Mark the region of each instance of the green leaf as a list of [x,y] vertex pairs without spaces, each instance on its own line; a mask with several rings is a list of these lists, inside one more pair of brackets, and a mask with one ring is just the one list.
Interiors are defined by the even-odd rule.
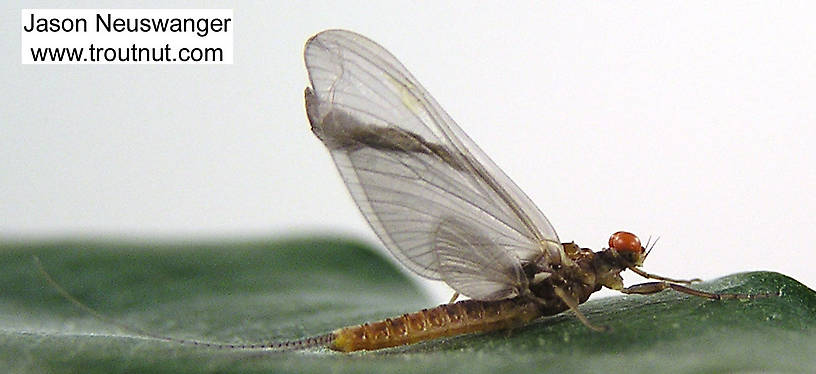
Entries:
[[816,366],[816,293],[785,275],[767,272],[742,273],[695,285],[699,289],[718,292],[778,293],[782,296],[746,301],[710,301],[670,291],[648,296],[623,296],[592,300],[581,307],[592,322],[612,327],[611,333],[591,332],[568,313],[544,319],[513,331],[468,335],[380,351],[346,355],[322,349],[288,353],[263,353],[199,347],[140,337],[89,315],[61,297],[38,271],[32,256],[36,255],[53,278],[82,302],[117,321],[176,338],[247,344],[317,335],[340,327],[394,316],[432,306],[401,272],[370,249],[353,242],[327,239],[305,239],[274,242],[178,243],[66,242],[0,245],[0,366],[11,372],[270,372],[490,372],[670,372],[807,371]]

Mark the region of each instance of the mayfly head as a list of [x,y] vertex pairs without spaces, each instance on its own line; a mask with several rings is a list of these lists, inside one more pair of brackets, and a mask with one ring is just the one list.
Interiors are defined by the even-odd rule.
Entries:
[[639,238],[635,235],[628,232],[620,231],[611,235],[608,243],[609,247],[608,251],[613,251],[613,254],[623,260],[624,267],[627,268],[638,266],[642,266],[647,254],[646,249],[642,246]]
[[609,247],[601,251],[596,252],[593,260],[595,272],[596,280],[599,285],[615,290],[619,290],[623,289],[623,281],[620,275],[621,271],[628,269],[638,272],[637,267],[642,265],[646,255],[646,249],[642,246],[638,237],[632,233],[620,231],[613,234],[609,240]]

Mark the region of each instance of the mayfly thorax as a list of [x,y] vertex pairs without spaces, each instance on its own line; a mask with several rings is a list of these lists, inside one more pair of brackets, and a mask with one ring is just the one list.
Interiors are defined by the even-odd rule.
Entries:
[[[393,347],[440,337],[518,327],[539,318],[570,310],[584,325],[593,330],[605,330],[589,321],[577,307],[603,287],[629,294],[649,294],[669,289],[709,299],[748,298],[765,295],[722,294],[709,293],[686,287],[695,280],[678,280],[647,273],[639,268],[649,252],[635,235],[621,231],[611,235],[607,248],[597,252],[560,241],[552,225],[520,188],[468,137],[395,57],[376,43],[360,35],[344,30],[327,30],[308,40],[304,55],[311,85],[305,89],[306,110],[312,131],[327,147],[356,204],[384,245],[404,266],[423,277],[443,282],[468,299],[377,322],[342,328],[324,335],[296,340],[248,346],[186,341],[165,337],[119,324],[123,328],[157,339],[224,348],[283,351],[322,347],[345,352]],[[627,269],[654,281],[624,288],[620,273]],[[55,284],[66,299],[87,308]]]

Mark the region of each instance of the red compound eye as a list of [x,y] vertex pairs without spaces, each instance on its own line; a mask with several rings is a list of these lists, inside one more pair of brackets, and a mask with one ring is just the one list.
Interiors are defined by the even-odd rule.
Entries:
[[637,252],[642,253],[644,249],[643,248],[639,239],[637,236],[628,232],[620,231],[611,235],[609,242],[609,247],[614,249],[620,252]]

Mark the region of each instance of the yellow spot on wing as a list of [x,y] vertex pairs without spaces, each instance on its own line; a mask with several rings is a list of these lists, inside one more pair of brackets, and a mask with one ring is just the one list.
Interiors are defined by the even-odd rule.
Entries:
[[401,102],[414,113],[418,113],[420,110],[420,99],[416,95],[417,90],[415,85],[407,81],[399,81],[390,75],[386,75],[386,77],[394,86],[399,95]]

